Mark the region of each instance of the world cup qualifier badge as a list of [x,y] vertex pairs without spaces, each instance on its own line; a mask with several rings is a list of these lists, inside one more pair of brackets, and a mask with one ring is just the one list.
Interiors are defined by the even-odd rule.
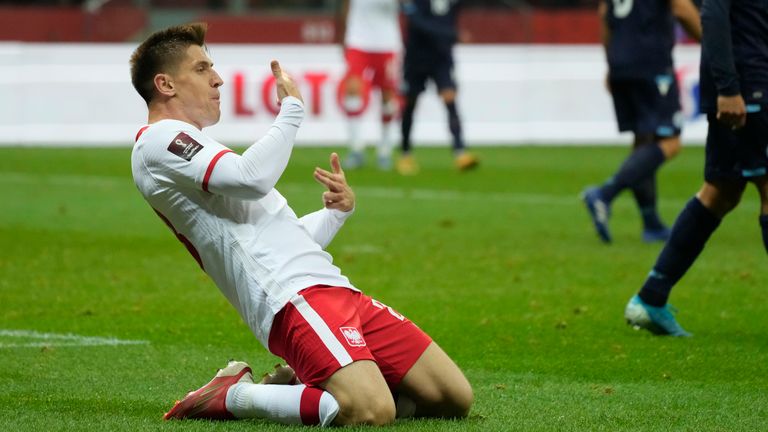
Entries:
[[351,327],[341,327],[340,330],[349,345],[353,347],[359,347],[366,346],[366,343],[357,328]]
[[199,143],[191,137],[182,131],[172,140],[167,149],[172,153],[188,161],[190,161],[203,147],[203,145]]

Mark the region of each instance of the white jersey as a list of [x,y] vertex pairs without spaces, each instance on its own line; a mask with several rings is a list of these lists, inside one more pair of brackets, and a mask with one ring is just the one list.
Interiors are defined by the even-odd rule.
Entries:
[[399,0],[350,0],[349,8],[346,21],[345,46],[367,52],[396,52],[400,50],[401,44],[401,35],[399,23]]
[[258,339],[268,348],[268,337],[275,314],[300,290],[315,285],[327,285],[354,288],[349,281],[332,262],[332,257],[323,250],[350,214],[325,208],[298,219],[281,194],[273,187],[287,164],[296,132],[304,114],[303,106],[297,98],[288,97],[283,100],[280,113],[266,136],[255,143],[240,156],[204,134],[191,124],[175,120],[162,120],[142,129],[132,152],[132,172],[135,183],[146,200],[174,232],[239,313]]

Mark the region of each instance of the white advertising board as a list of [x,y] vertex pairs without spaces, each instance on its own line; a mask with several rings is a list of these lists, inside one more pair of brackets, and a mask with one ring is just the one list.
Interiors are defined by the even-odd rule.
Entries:
[[[463,122],[466,140],[473,145],[542,144],[586,144],[628,142],[631,136],[617,132],[610,96],[603,85],[606,69],[604,54],[601,46],[489,45],[463,45],[456,48],[456,78],[459,84],[459,109]],[[60,44],[0,43],[0,145],[130,145],[136,132],[146,121],[146,106],[130,85],[128,61],[135,44]],[[331,45],[211,45],[210,51],[217,70],[225,82],[222,92],[222,117],[220,123],[206,130],[213,136],[229,145],[246,144],[258,138],[273,120],[274,87],[269,70],[269,60],[276,57],[301,86],[308,114],[298,136],[298,145],[337,145],[345,141],[347,128],[344,115],[337,96],[345,68],[341,48]],[[676,65],[687,122],[683,136],[686,141],[704,142],[707,122],[695,114],[699,51],[697,46],[682,46],[675,50]],[[412,136],[416,145],[444,145],[449,142],[446,113],[432,87],[419,100]],[[364,116],[365,139],[374,143],[380,133],[378,99],[374,93]]]

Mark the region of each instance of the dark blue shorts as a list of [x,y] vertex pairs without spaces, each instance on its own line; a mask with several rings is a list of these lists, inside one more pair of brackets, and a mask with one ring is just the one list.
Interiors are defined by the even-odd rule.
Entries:
[[766,175],[768,171],[768,106],[758,106],[754,107],[760,111],[747,114],[746,125],[742,128],[734,130],[717,121],[716,114],[708,114],[707,118],[709,122],[706,149],[705,179],[710,182],[720,180],[749,179]]
[[419,58],[410,58],[407,54],[403,64],[404,74],[401,91],[406,96],[410,95],[414,96],[419,94],[424,91],[428,80],[433,80],[439,92],[446,89],[456,89],[456,82],[454,76],[454,64],[452,56],[426,56]]
[[652,134],[658,137],[679,136],[684,118],[681,109],[678,85],[675,76],[670,74],[664,74],[651,78],[612,78],[609,83],[613,99],[615,111],[620,132],[629,131],[639,134]]

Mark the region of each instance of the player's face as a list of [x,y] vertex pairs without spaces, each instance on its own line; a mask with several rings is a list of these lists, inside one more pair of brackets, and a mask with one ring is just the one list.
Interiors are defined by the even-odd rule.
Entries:
[[217,123],[220,117],[220,93],[219,88],[223,83],[222,79],[213,68],[213,64],[210,58],[202,47],[197,45],[190,45],[187,50],[187,56],[180,64],[174,76],[177,98],[190,121],[201,128]]

